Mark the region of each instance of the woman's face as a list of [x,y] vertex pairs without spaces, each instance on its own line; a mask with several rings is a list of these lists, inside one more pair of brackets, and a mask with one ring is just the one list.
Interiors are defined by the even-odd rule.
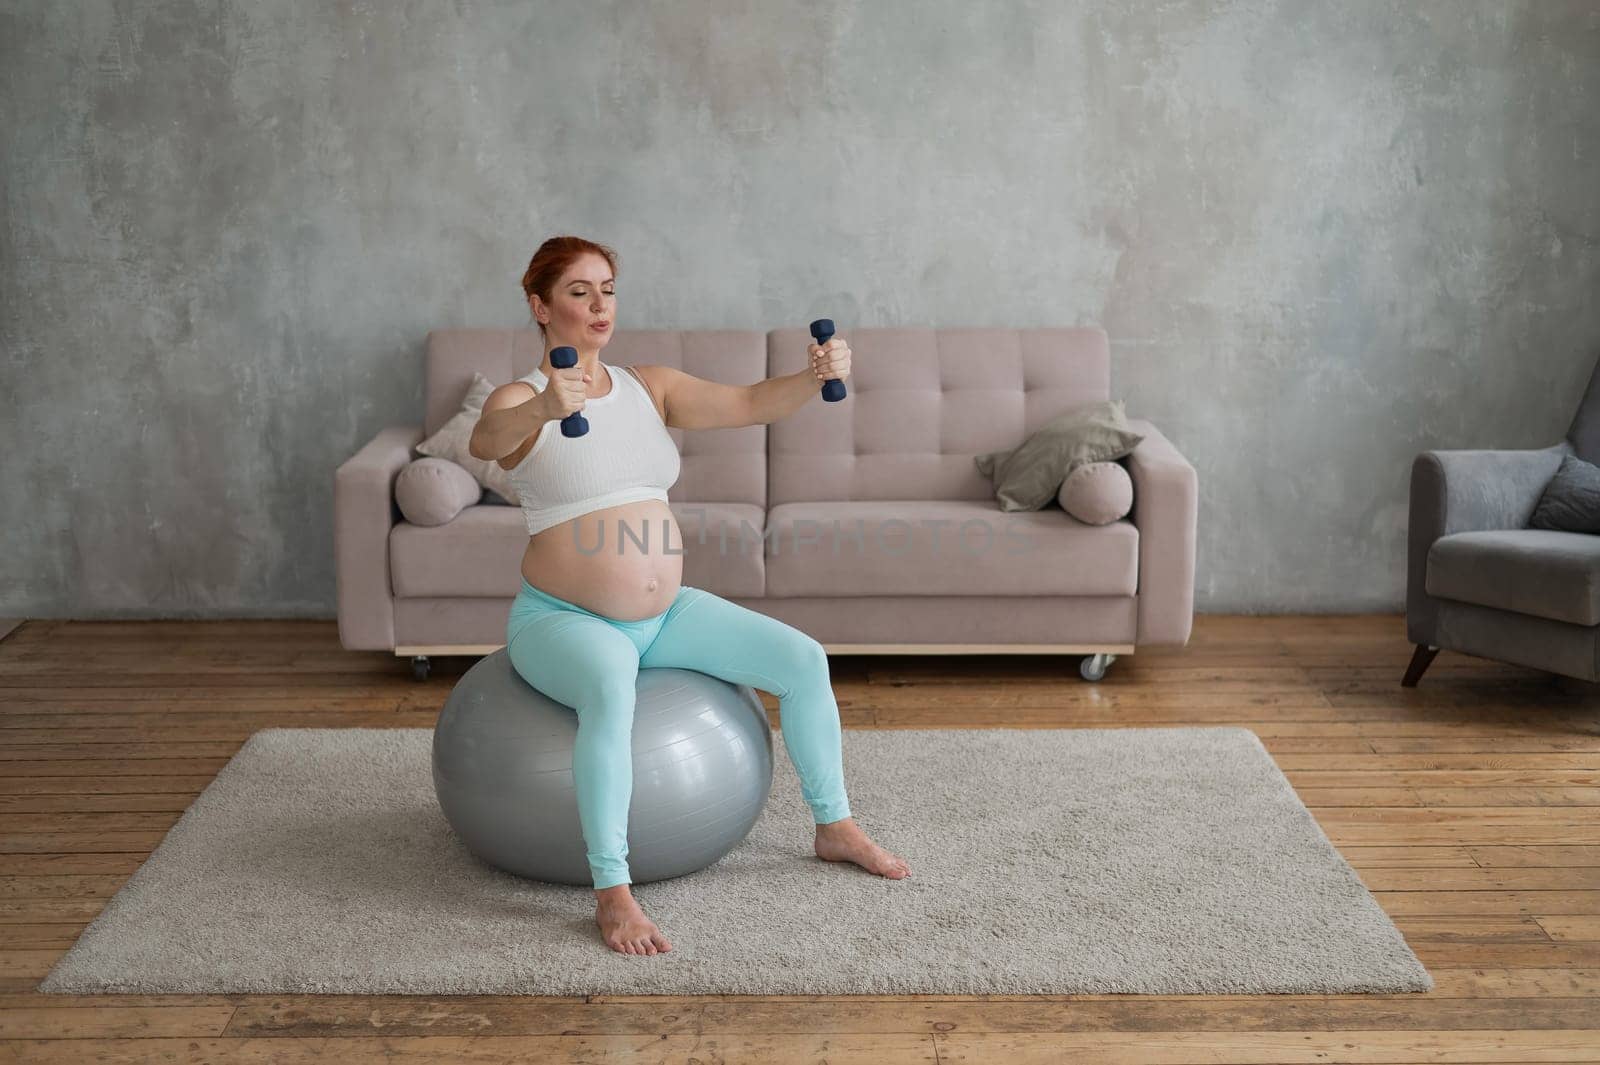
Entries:
[[[564,273],[552,292],[550,302],[546,303],[535,293],[529,298],[536,320],[545,326],[551,347],[569,345],[582,351],[597,350],[607,343],[615,327],[615,288],[611,268],[604,257],[594,253],[587,253],[574,262]],[[605,323],[605,329],[594,328],[595,323]]]

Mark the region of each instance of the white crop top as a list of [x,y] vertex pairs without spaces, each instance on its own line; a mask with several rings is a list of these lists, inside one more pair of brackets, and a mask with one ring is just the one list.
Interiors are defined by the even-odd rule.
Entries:
[[[581,412],[590,425],[587,434],[570,439],[562,434],[559,419],[544,424],[528,454],[510,472],[509,478],[519,494],[529,536],[585,513],[643,499],[667,500],[667,490],[677,481],[681,466],[679,453],[646,387],[629,372],[598,362],[611,382],[611,390],[603,396],[588,398]],[[538,368],[522,379],[543,392],[549,380]]]

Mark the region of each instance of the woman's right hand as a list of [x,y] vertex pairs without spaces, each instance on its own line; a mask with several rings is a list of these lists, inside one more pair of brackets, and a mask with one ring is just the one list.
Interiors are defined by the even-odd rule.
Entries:
[[571,414],[582,410],[587,400],[587,384],[592,378],[580,367],[575,366],[556,370],[548,379],[547,386],[536,398],[540,413],[550,420],[560,421]]

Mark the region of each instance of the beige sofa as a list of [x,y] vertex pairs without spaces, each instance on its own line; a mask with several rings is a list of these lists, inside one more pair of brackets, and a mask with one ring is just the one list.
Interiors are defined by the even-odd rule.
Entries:
[[[1151,423],[1129,419],[1145,438],[1123,462],[1135,487],[1129,517],[1099,527],[1078,522],[1053,502],[1041,511],[1003,512],[973,456],[1016,446],[1047,420],[1071,406],[1110,398],[1109,346],[1103,329],[1078,327],[1018,329],[846,328],[854,359],[845,401],[816,399],[772,425],[705,431],[669,430],[682,455],[681,477],[668,494],[683,537],[683,581],[794,625],[835,653],[1054,653],[1082,655],[1081,675],[1097,681],[1113,658],[1142,646],[1186,644],[1192,625],[1197,503],[1197,472]],[[472,505],[441,526],[405,522],[393,498],[396,476],[416,455],[413,448],[457,412],[475,370],[497,384],[531,373],[543,354],[537,329],[458,329],[430,332],[426,350],[424,423],[386,428],[337,470],[334,488],[338,626],[343,647],[409,656],[420,678],[431,654],[485,655],[500,647],[527,537],[520,509],[496,500]],[[607,364],[666,364],[721,383],[747,384],[804,368],[809,335],[800,327],[770,331],[621,331],[600,354]]]

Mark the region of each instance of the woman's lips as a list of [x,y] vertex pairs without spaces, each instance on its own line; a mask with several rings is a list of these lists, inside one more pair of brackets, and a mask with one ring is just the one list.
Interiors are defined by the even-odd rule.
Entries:
[[609,323],[595,323],[590,325],[590,329],[598,331],[603,331],[609,328]]

